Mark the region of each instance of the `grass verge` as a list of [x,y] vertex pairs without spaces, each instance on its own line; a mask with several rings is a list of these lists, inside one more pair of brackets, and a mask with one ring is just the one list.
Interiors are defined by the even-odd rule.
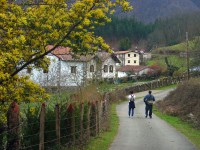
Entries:
[[110,146],[110,145],[114,139],[116,135],[118,132],[119,123],[119,119],[116,113],[116,105],[118,104],[112,104],[111,115],[110,125],[110,129],[107,131],[100,134],[100,136],[94,139],[92,139],[88,146],[84,149],[86,150],[108,150]]
[[172,88],[176,88],[177,86],[177,84],[174,84],[172,85],[167,86],[163,87],[157,88],[154,90],[167,90]]
[[180,132],[184,135],[195,145],[198,150],[200,150],[200,130],[195,128],[194,125],[185,121],[182,121],[180,118],[173,116],[168,115],[161,112],[155,107],[154,108],[154,113],[159,117],[164,120],[172,126],[174,127]]

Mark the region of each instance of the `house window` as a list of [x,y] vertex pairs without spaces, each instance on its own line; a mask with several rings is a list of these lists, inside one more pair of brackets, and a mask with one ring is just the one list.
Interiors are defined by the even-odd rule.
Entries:
[[90,67],[90,72],[94,72],[94,66],[92,64]]
[[134,60],[134,63],[136,63],[136,60]]
[[108,72],[108,66],[106,65],[104,65],[104,72]]
[[128,54],[128,57],[130,57],[130,54]]
[[28,67],[27,69],[27,73],[29,73],[30,74],[32,70],[32,69]]
[[134,54],[134,57],[136,57],[136,54]]
[[110,72],[112,73],[113,71],[113,66],[111,65],[110,64],[109,71]]
[[130,60],[128,60],[128,63],[130,63]]
[[71,66],[71,73],[76,73],[76,66]]
[[48,73],[48,69],[44,69],[43,72],[44,73]]

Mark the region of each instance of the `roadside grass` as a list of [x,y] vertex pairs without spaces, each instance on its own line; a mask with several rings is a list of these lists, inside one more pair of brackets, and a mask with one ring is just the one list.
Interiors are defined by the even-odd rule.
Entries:
[[168,86],[156,88],[155,90],[167,90],[172,88],[176,88],[177,86],[177,84],[173,84]]
[[194,125],[188,122],[184,121],[177,117],[168,115],[163,113],[158,110],[158,108],[154,107],[154,112],[158,117],[162,119],[168,123],[172,126],[174,127],[185,136],[195,145],[198,150],[200,150],[200,130],[195,128]]
[[113,84],[109,83],[103,83],[99,85],[100,92],[109,92],[113,91],[117,89],[121,89],[132,86],[136,84],[136,82],[129,82],[125,83],[121,83],[115,84],[111,83]]
[[89,145],[84,148],[86,150],[108,150],[110,146],[110,145],[114,139],[118,132],[119,124],[119,119],[116,113],[116,107],[117,103],[113,103],[115,104],[112,104],[111,113],[110,128],[107,131],[100,134],[99,137],[95,138],[90,141]]

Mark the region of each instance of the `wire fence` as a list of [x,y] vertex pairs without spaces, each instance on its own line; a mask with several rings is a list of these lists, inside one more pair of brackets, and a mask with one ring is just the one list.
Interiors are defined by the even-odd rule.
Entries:
[[[109,128],[109,118],[110,102],[107,95],[103,100],[90,102],[89,103],[69,104],[67,105],[68,107],[62,107],[56,104],[53,116],[49,119],[46,108],[45,104],[42,104],[39,115],[34,123],[30,120],[20,120],[20,112],[16,112],[14,106],[18,107],[17,106],[17,102],[13,102],[8,112],[8,127],[4,131],[0,133],[0,149],[3,150],[7,149],[11,150],[13,149],[32,150],[41,149],[39,150],[50,149],[54,149],[60,146],[66,147],[77,147],[78,149],[82,149],[88,143],[91,138],[99,135],[99,133]],[[61,110],[61,108],[66,108],[64,109]]]

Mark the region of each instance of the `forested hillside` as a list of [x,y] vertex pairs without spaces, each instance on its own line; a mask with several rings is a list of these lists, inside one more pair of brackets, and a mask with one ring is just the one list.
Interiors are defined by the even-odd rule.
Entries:
[[134,41],[138,41],[142,39],[146,39],[149,34],[154,30],[154,26],[150,24],[149,25],[145,25],[144,23],[139,22],[134,18],[121,18],[121,19],[116,17],[112,17],[112,22],[109,23],[104,26],[97,29],[96,32],[99,35],[101,35],[106,38],[106,37],[110,37],[110,38],[114,37],[118,39],[120,39],[126,37],[127,37],[134,40]]
[[200,6],[200,1],[198,0],[130,0],[130,2],[134,9],[128,13],[124,13],[118,10],[115,14],[116,16],[125,17],[131,17],[135,16],[138,20],[143,22],[144,23],[148,23],[153,22],[157,19],[162,18],[162,19],[168,17],[178,14],[188,13],[198,11]]
[[[198,12],[194,12],[185,14],[177,15],[163,19],[159,19],[157,20],[153,23],[149,24],[145,24],[136,20],[135,18],[120,18],[112,17],[112,22],[109,23],[104,26],[99,28],[96,30],[97,34],[102,36],[106,39],[108,43],[114,39],[115,39],[115,45],[119,47],[120,40],[127,38],[132,42],[132,45],[135,45],[149,50],[157,48],[157,47],[168,46],[183,42],[185,41],[186,32],[190,33],[189,34],[189,38],[190,40],[200,35],[200,27],[199,29],[200,23],[200,11],[196,11]],[[114,45],[113,42],[112,45]]]

